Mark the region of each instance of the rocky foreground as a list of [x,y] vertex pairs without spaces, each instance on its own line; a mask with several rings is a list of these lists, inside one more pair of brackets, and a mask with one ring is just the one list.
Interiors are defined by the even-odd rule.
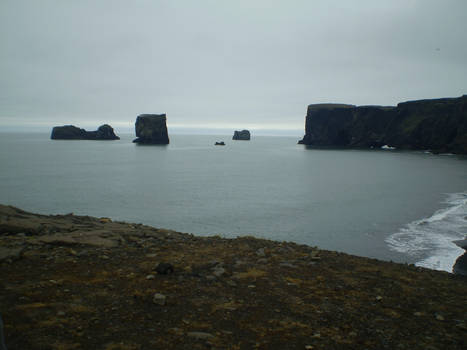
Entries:
[[466,277],[399,264],[358,257],[297,244],[264,240],[248,237],[233,239],[214,237],[203,238],[137,224],[114,222],[107,218],[69,215],[47,216],[32,214],[13,207],[0,206],[0,310],[4,323],[5,342],[9,350],[26,349],[282,349],[467,349],[467,281]]

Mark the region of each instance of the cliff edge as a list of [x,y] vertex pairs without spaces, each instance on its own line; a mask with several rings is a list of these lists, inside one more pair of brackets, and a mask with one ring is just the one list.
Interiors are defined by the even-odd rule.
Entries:
[[314,104],[308,106],[304,139],[298,142],[306,145],[330,147],[369,148],[379,148],[386,145],[400,149],[430,150],[436,153],[448,152],[462,154],[467,154],[467,94],[457,98],[448,98],[425,100],[419,100],[400,103],[395,107],[373,106],[359,106],[339,104]]

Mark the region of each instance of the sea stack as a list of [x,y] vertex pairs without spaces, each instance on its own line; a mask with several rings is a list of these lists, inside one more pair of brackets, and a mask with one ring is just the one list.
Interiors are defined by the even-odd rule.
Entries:
[[247,130],[242,130],[240,131],[235,131],[232,139],[235,140],[250,140],[250,132]]
[[166,114],[142,114],[137,117],[135,125],[135,130],[137,138],[132,141],[136,143],[147,144],[169,144],[168,133],[166,123]]
[[57,126],[52,129],[51,139],[58,140],[118,140],[121,138],[114,134],[113,128],[109,124],[104,124],[99,127],[96,131],[87,131],[84,129],[71,125]]
[[324,147],[402,149],[415,150],[429,150],[435,153],[450,153],[467,154],[467,94],[460,97],[410,101],[401,103],[394,107],[378,106],[361,106],[338,104],[314,104],[308,106],[304,138],[299,143],[312,146]]

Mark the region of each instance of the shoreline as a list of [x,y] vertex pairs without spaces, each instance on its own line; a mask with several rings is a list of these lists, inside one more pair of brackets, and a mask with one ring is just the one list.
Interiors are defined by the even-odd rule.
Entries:
[[465,251],[456,245],[454,242],[465,238],[465,234],[461,234],[465,221],[464,215],[467,208],[467,192],[463,192],[446,194],[447,198],[442,202],[444,206],[436,211],[430,216],[415,220],[403,226],[399,231],[392,234],[385,239],[390,249],[411,256],[415,256],[426,249],[434,250],[432,255],[420,258],[414,265],[441,271],[452,272],[457,260],[463,255]]
[[[382,258],[375,255],[365,255],[338,249],[330,249],[335,251],[366,258],[376,259],[389,262],[394,262],[402,264],[412,264],[416,266],[438,271],[443,271],[454,274],[453,270],[457,260],[466,252],[457,246],[454,241],[461,240],[467,237],[462,235],[454,237],[449,237],[449,233],[436,227],[431,228],[433,232],[425,232],[419,231],[419,228],[423,228],[431,225],[431,223],[440,221],[444,226],[450,223],[441,222],[450,216],[455,208],[467,208],[467,191],[453,193],[445,193],[446,198],[440,202],[441,208],[434,211],[431,215],[417,219],[402,226],[396,231],[387,235],[383,240],[388,250],[406,256],[407,261],[395,256],[384,257]],[[265,236],[250,234],[225,235],[220,232],[220,236],[227,239],[234,239],[238,237],[248,236],[278,242],[284,241],[281,239],[269,238]],[[188,230],[169,228],[168,231],[178,232],[184,234],[194,235],[198,237],[210,237],[213,235],[206,232],[200,233]],[[434,254],[414,259],[414,257],[427,249],[432,241],[435,242]],[[51,215],[45,210],[37,210],[32,209],[31,211],[43,216],[63,216],[69,211],[55,212]],[[151,226],[155,225],[152,221],[132,218],[140,224]],[[291,240],[292,243],[314,246],[316,244],[298,240]],[[130,222],[133,220],[120,216],[113,221],[119,222]],[[82,211],[75,216],[89,216]],[[15,205],[9,204],[5,205],[15,207]],[[407,236],[412,235],[413,239]]]
[[4,322],[7,349],[76,349],[81,348],[104,349],[140,349],[153,348],[176,349],[210,348],[217,349],[290,349],[351,348],[384,349],[402,348],[423,349],[429,347],[459,349],[465,348],[465,332],[467,328],[467,277],[413,266],[354,256],[289,242],[278,242],[250,237],[227,239],[216,236],[200,237],[138,224],[115,222],[108,218],[69,215],[41,215],[29,213],[13,207],[0,205],[0,312]]

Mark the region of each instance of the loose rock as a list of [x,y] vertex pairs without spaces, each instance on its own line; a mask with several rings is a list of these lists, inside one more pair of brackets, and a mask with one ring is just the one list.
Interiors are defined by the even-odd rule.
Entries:
[[186,334],[190,337],[195,338],[201,340],[207,340],[211,339],[215,337],[213,334],[205,332],[199,332],[195,331],[193,332],[189,332]]
[[155,293],[153,297],[153,302],[158,305],[160,305],[162,306],[166,304],[166,296],[160,293]]
[[265,251],[265,249],[263,248],[261,248],[256,251],[256,255],[260,257],[264,257],[266,256]]
[[213,271],[213,275],[217,277],[221,277],[224,274],[226,270],[224,268],[220,267],[216,267]]
[[0,247],[0,262],[5,261],[13,261],[21,259],[24,248],[12,248]]
[[160,263],[156,266],[155,271],[159,274],[166,275],[174,272],[174,268],[172,264],[168,263]]

